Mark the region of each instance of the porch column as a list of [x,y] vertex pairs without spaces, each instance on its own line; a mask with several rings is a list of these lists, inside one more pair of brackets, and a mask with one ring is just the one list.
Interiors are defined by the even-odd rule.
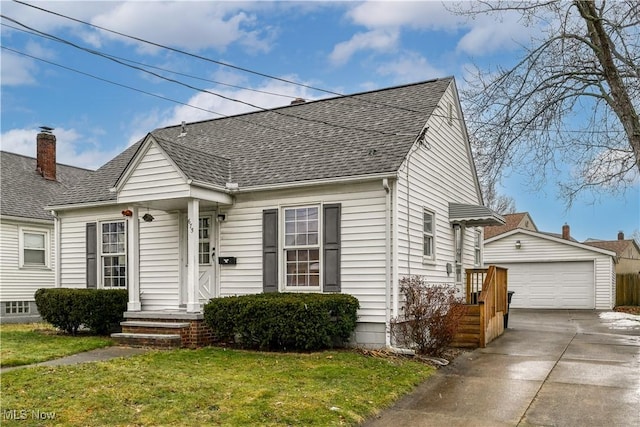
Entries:
[[187,312],[200,312],[200,307],[198,295],[199,275],[198,242],[199,244],[199,199],[189,199],[188,204],[187,233],[188,237],[187,244]]
[[129,208],[133,214],[128,218],[127,223],[127,276],[128,298],[127,311],[141,311],[140,291],[139,270],[139,228],[138,207],[133,207]]

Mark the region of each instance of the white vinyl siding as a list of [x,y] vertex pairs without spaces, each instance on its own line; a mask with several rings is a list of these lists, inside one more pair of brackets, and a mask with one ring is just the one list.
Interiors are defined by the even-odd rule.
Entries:
[[[453,228],[448,219],[448,202],[471,204],[480,204],[479,195],[477,191],[468,144],[465,140],[463,125],[461,120],[453,120],[451,126],[447,124],[447,114],[437,114],[438,111],[447,112],[449,103],[454,105],[454,116],[458,115],[457,108],[458,104],[451,85],[440,101],[435,114],[427,122],[427,130],[424,135],[425,142],[415,146],[399,170],[398,197],[398,235],[399,277],[407,275],[422,275],[427,282],[454,283],[455,274],[447,274],[447,263],[454,265]],[[436,239],[434,251],[435,263],[423,263],[423,210],[425,206],[433,212],[435,217],[434,232]],[[474,263],[473,228],[464,228],[464,240],[462,256],[464,268],[472,268]]]
[[[385,193],[380,179],[369,183],[317,187],[313,189],[288,190],[247,195],[238,194],[233,208],[225,210],[227,220],[220,224],[220,256],[237,256],[238,264],[234,266],[221,266],[218,271],[222,296],[262,292],[262,209],[333,203],[341,203],[341,292],[355,296],[360,300],[359,322],[385,322]],[[281,291],[284,291],[284,250],[279,252]],[[279,229],[280,236],[284,239],[284,233]],[[280,218],[279,227],[284,225]],[[278,215],[284,215],[281,208]]]
[[[614,295],[615,289],[615,281],[612,274],[614,267],[614,262],[612,257],[569,242],[564,242],[535,235],[517,232],[484,244],[484,264],[494,264],[507,266],[511,263],[527,262],[538,263],[571,263],[581,261],[587,261],[592,263],[593,280],[595,305],[595,309],[611,309],[615,303]],[[516,251],[515,246],[518,239],[521,243],[521,248]]]
[[185,179],[176,169],[172,162],[167,159],[164,154],[154,143],[150,145],[147,151],[141,159],[138,165],[133,170],[120,190],[118,194],[118,201],[122,203],[154,200],[159,198],[168,199],[188,196],[190,192],[190,188]]
[[150,212],[154,217],[153,222],[140,222],[140,256],[139,261],[141,301],[143,310],[178,309],[180,293],[180,252],[179,248],[180,240],[179,234],[180,220],[180,214],[151,210]]
[[0,270],[0,301],[34,301],[34,294],[37,289],[44,288],[54,288],[55,282],[54,269],[41,266],[34,268],[25,268],[21,266],[20,246],[19,242],[21,230],[35,230],[48,234],[46,262],[49,267],[53,266],[55,246],[53,240],[53,222],[51,225],[4,220],[0,221],[0,251],[1,255]]

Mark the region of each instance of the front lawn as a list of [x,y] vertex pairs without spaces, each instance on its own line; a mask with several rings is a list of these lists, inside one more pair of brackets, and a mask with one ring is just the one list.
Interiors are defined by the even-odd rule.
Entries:
[[103,362],[69,366],[20,369],[2,374],[2,408],[23,411],[27,419],[19,425],[39,425],[36,416],[56,417],[54,423],[71,426],[136,425],[216,425],[237,426],[316,425],[320,426],[355,425],[386,407],[432,374],[434,368],[408,359],[371,357],[352,351],[331,351],[306,354],[251,352],[211,347],[195,350],[152,351],[143,355]]
[[79,336],[73,337],[60,333],[47,323],[32,323],[28,324],[0,324],[0,367],[17,366],[41,362],[85,351],[109,346],[114,343],[106,337],[86,336]]

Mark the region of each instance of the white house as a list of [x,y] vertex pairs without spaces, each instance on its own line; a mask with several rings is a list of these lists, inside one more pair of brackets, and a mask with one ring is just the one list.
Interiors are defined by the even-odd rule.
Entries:
[[571,239],[569,227],[565,224],[562,235],[545,233],[524,229],[514,229],[485,240],[484,255],[485,262],[508,268],[508,289],[514,292],[511,304],[511,308],[580,309],[611,309],[615,304],[615,252],[580,243]]
[[446,78],[311,102],[296,102],[281,108],[158,129],[107,163],[86,181],[51,204],[56,216],[59,241],[57,286],[69,287],[128,288],[129,302],[120,339],[146,338],[154,337],[173,328],[183,345],[206,343],[201,323],[203,304],[213,297],[266,292],[341,292],[357,296],[361,305],[354,344],[373,346],[389,344],[388,322],[399,312],[399,279],[406,275],[423,275],[429,282],[463,284],[464,269],[482,265],[482,226],[503,223],[502,218],[483,206],[454,79]]
[[33,158],[7,152],[0,152],[1,164],[0,197],[0,312],[3,322],[30,321],[39,319],[37,308],[34,301],[34,293],[38,288],[54,287],[55,282],[54,275],[55,243],[54,218],[45,208],[56,196],[87,177],[90,171],[56,163],[56,139],[47,127],[37,135],[37,157]]

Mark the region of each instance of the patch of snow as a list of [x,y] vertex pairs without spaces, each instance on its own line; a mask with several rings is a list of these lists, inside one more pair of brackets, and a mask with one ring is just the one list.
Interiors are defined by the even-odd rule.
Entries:
[[603,312],[599,314],[600,319],[610,321],[609,327],[612,329],[632,329],[640,327],[640,315],[634,315],[629,313],[617,312]]

